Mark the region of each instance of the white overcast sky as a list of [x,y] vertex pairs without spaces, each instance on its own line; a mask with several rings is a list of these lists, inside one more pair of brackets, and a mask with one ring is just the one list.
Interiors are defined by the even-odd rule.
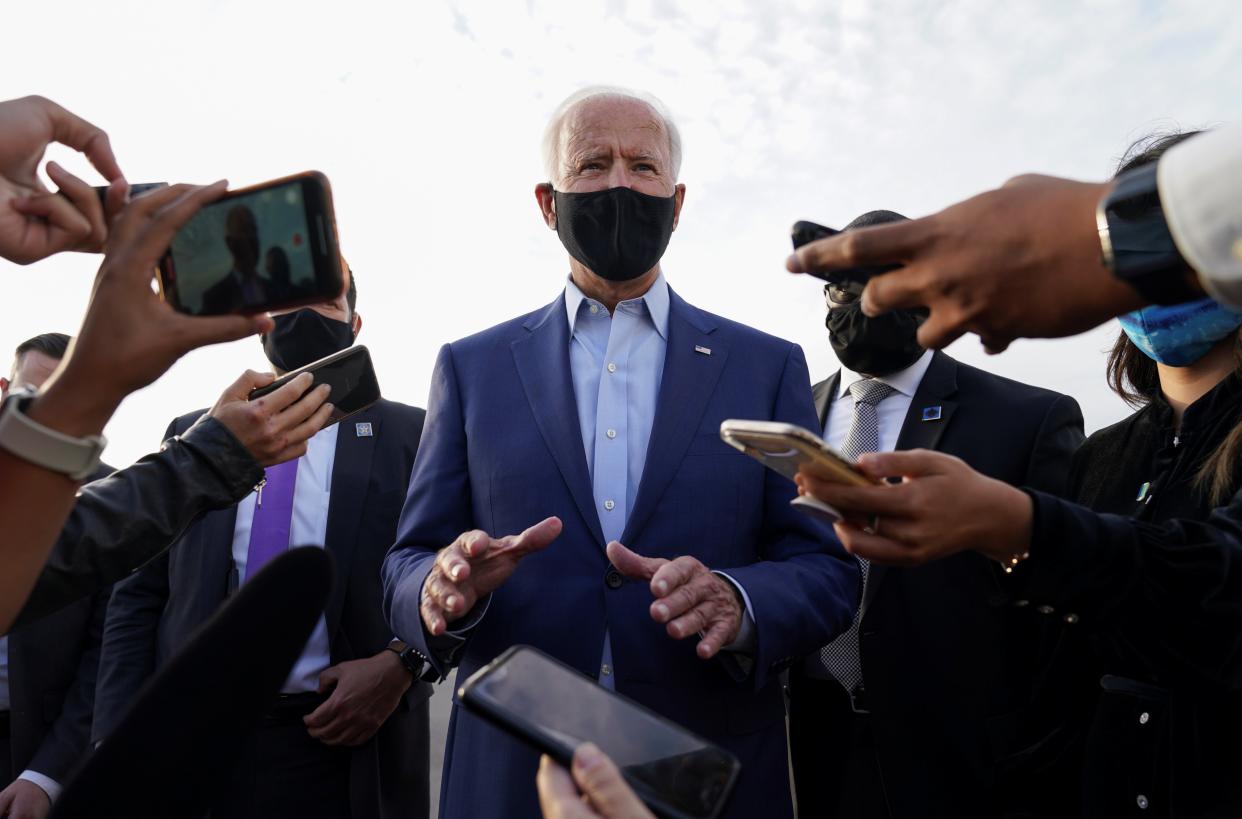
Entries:
[[[561,288],[568,263],[555,235],[543,226],[531,191],[542,178],[538,139],[545,120],[561,98],[585,84],[608,83],[643,88],[666,101],[684,132],[687,205],[664,262],[670,284],[694,304],[801,343],[816,379],[834,370],[817,283],[783,272],[790,223],[802,217],[838,227],[863,211],[883,207],[918,216],[1030,170],[1096,180],[1107,176],[1129,142],[1155,128],[1213,126],[1236,119],[1242,92],[1242,15],[1236,0],[1024,2],[899,0],[696,2],[601,0],[466,2],[50,2],[5,4],[0,99],[38,92],[106,127],[130,181],[207,181],[226,176],[236,186],[315,167],[333,181],[343,251],[358,275],[363,331],[387,398],[424,405],[435,351],[441,344],[550,302]],[[242,369],[266,364],[256,339],[191,353],[153,386],[127,399],[109,427],[108,462],[122,466],[154,448],[172,416],[208,405]],[[951,354],[1001,374],[1074,394],[1093,430],[1127,412],[1103,385],[1104,354],[1116,325],[1059,342],[1020,342],[999,358],[984,357],[973,337],[955,343]],[[33,333],[78,328],[97,258],[64,254],[26,269],[2,263],[5,299],[0,356]]]

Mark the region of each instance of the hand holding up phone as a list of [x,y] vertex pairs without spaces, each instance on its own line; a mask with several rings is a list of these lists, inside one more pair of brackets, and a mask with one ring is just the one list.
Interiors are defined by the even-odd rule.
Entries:
[[287,461],[305,454],[308,440],[325,425],[333,411],[333,406],[326,402],[332,388],[326,383],[312,389],[313,375],[303,373],[259,400],[248,400],[253,389],[269,386],[276,379],[273,374],[248,370],[224,392],[207,415],[215,418],[227,427],[259,463],[266,467]]
[[563,527],[559,518],[549,517],[517,535],[495,538],[479,530],[463,533],[451,544],[438,552],[435,563],[424,584],[419,608],[425,628],[433,637],[443,634],[449,625],[469,612],[478,600],[500,587],[512,574],[523,557],[543,549],[559,536]]
[[204,205],[224,193],[224,181],[208,186],[175,185],[152,193],[130,203],[113,224],[108,250],[94,284],[94,288],[84,321],[61,366],[45,386],[28,413],[34,420],[74,436],[97,434],[126,395],[153,382],[187,352],[200,346],[233,340],[270,329],[272,322],[267,316],[194,318],[177,313],[150,289],[155,265],[177,229]]

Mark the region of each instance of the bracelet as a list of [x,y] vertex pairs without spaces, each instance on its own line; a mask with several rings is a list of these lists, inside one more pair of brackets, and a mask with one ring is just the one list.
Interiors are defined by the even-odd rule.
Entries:
[[1024,550],[1021,552],[1013,554],[1002,560],[997,560],[1005,574],[1011,574],[1018,565],[1030,558],[1030,550]]

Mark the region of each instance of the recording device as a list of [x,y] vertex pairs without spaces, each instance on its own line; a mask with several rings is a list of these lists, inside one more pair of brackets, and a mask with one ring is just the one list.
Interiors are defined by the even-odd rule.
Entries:
[[721,813],[742,766],[732,754],[621,695],[601,687],[594,680],[531,647],[515,645],[471,676],[459,689],[458,698],[467,709],[538,749],[568,768],[577,747],[592,741],[616,763],[627,783],[653,812],[667,819],[712,819]]
[[[791,480],[802,469],[822,480],[856,486],[872,486],[876,483],[862,473],[844,457],[830,447],[821,437],[810,431],[792,424],[777,422],[731,419],[721,422],[720,435],[724,442]],[[795,498],[790,504],[803,512],[831,523],[841,519],[843,515],[832,506],[816,498],[804,495]]]
[[329,384],[332,389],[326,401],[333,404],[333,412],[324,426],[330,426],[370,406],[380,399],[381,394],[367,346],[358,345],[321,359],[284,375],[268,385],[252,390],[247,398],[252,400],[272,393],[304,372],[310,372],[315,379],[307,392],[322,384]]
[[[901,265],[881,265],[879,266],[865,266],[825,272],[808,271],[808,274],[827,282],[831,285],[838,286],[850,291],[855,291],[855,297],[860,296],[863,288],[868,280],[874,276],[897,269]],[[794,249],[818,240],[840,234],[841,231],[809,221],[797,221],[791,229],[791,238]]]
[[[167,187],[167,182],[158,182],[154,183],[131,183],[129,186],[129,196],[130,200],[136,199],[145,194],[161,188]],[[106,196],[110,186],[94,186],[93,189],[95,190],[101,206],[106,209]]]
[[[204,815],[255,729],[271,706],[324,611],[333,582],[332,556],[321,548],[290,548],[256,574],[143,686],[113,732],[84,761],[50,811],[52,819],[71,819],[84,816],[135,819],[198,819]],[[134,771],[152,778],[134,788]]]
[[158,279],[163,298],[177,310],[191,315],[248,314],[330,301],[340,296],[345,286],[329,183],[323,174],[311,171],[235,191],[204,207],[180,229],[160,263]]

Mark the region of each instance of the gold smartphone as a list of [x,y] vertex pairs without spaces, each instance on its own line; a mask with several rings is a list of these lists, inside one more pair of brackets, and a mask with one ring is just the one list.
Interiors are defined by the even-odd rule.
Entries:
[[803,468],[823,480],[860,486],[869,486],[877,483],[867,477],[845,458],[834,450],[820,437],[807,429],[788,423],[731,419],[722,422],[719,435],[728,444],[791,479]]

